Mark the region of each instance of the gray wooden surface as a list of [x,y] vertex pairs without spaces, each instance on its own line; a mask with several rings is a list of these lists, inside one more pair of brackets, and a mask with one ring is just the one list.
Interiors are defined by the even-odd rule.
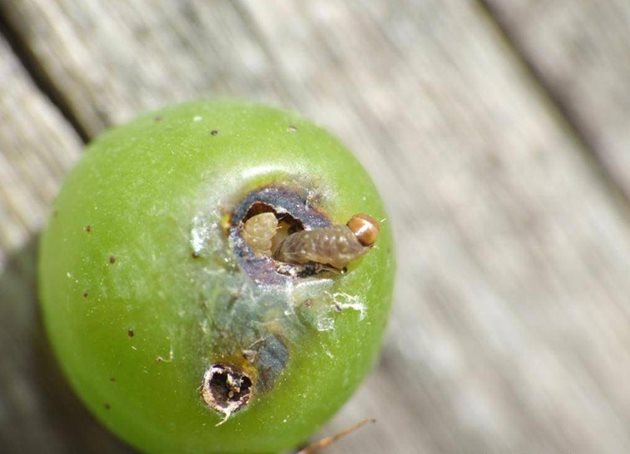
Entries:
[[361,389],[319,436],[330,434],[367,417],[378,421],[328,449],[328,453],[405,453],[460,452],[473,453],[630,452],[630,153],[630,3],[624,0],[362,0],[114,1],[94,0],[0,0],[0,439],[1,452],[128,452],[128,448],[101,429],[77,402],[56,369],[38,322],[35,291],[36,240],[62,176],[79,156],[82,144],[110,125],[124,122],[142,111],[182,100],[219,95],[244,97],[294,109],[332,130],[354,150],[383,192],[395,228],[399,268],[395,304],[381,360]]

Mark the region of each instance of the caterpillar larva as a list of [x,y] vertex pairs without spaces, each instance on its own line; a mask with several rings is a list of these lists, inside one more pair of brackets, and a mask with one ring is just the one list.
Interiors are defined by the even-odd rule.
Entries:
[[243,238],[257,255],[268,255],[279,261],[296,264],[314,263],[331,266],[337,269],[342,269],[349,263],[366,253],[374,244],[378,236],[380,228],[378,221],[366,214],[356,214],[344,225],[337,225],[309,230],[302,230],[289,235],[280,243],[276,250],[272,250],[272,240],[276,232],[278,223],[273,213],[262,213],[247,220],[243,230]]

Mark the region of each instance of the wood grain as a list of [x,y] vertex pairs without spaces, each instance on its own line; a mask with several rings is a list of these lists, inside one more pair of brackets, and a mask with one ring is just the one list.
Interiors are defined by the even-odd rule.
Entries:
[[[630,397],[626,378],[630,370],[630,279],[630,243],[627,207],[612,195],[607,175],[593,168],[584,146],[527,69],[484,9],[474,3],[451,0],[334,1],[245,0],[236,2],[126,1],[113,8],[109,2],[3,0],[0,9],[67,104],[70,113],[90,136],[145,109],[188,98],[224,95],[248,97],[296,109],[338,134],[356,153],[380,187],[388,205],[398,244],[398,283],[396,301],[381,362],[359,392],[321,433],[328,435],[369,416],[378,421],[330,448],[327,452],[396,453],[433,452],[624,452],[630,449]],[[7,214],[17,220],[25,208],[21,204]],[[605,70],[617,74],[615,65]]]
[[101,452],[124,451],[121,444],[103,429],[86,411],[64,382],[51,355],[39,319],[36,297],[36,265],[37,233],[49,211],[48,207],[69,167],[78,157],[81,145],[77,135],[50,102],[37,88],[11,50],[7,42],[0,37],[0,308],[0,344],[3,350],[0,365],[0,452],[24,452]]
[[627,36],[630,25],[630,3],[623,0],[608,0],[604,2],[584,1],[576,2],[568,0],[551,2],[544,2],[528,0],[486,0],[491,9],[532,68],[599,159],[616,184],[620,186],[626,198],[630,198],[630,155],[627,150],[630,139],[630,91],[627,86],[630,75],[630,41]]
[[41,225],[48,210],[49,205],[57,191],[61,179],[73,161],[78,157],[80,146],[77,136],[46,98],[37,89],[13,54],[6,41],[0,39],[0,215],[1,222],[0,237],[0,263],[7,259],[5,254],[26,242],[30,234],[36,232]]

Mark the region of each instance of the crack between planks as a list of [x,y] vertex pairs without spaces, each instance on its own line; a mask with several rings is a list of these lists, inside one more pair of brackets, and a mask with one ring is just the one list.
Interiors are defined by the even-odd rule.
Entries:
[[42,64],[38,59],[36,55],[29,47],[28,43],[12,25],[0,5],[0,36],[4,37],[14,55],[34,84],[37,89],[43,94],[75,131],[85,145],[91,138],[87,132],[73,112],[71,106],[65,99],[63,95],[54,82],[47,74]]
[[527,76],[532,82],[534,87],[551,108],[552,115],[560,122],[564,130],[568,132],[577,143],[577,148],[607,192],[624,217],[626,221],[630,222],[630,196],[617,181],[605,160],[599,152],[596,138],[588,131],[588,127],[569,103],[553,86],[536,64],[529,56],[527,51],[500,12],[491,4],[491,0],[477,0],[480,10],[495,27],[502,40],[514,57],[522,66]]

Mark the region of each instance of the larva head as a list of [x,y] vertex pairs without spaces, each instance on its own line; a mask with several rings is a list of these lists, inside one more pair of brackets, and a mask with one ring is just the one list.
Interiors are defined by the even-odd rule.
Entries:
[[380,230],[380,226],[378,221],[372,217],[363,213],[353,215],[346,225],[348,226],[362,245],[368,247],[372,246],[376,242]]

